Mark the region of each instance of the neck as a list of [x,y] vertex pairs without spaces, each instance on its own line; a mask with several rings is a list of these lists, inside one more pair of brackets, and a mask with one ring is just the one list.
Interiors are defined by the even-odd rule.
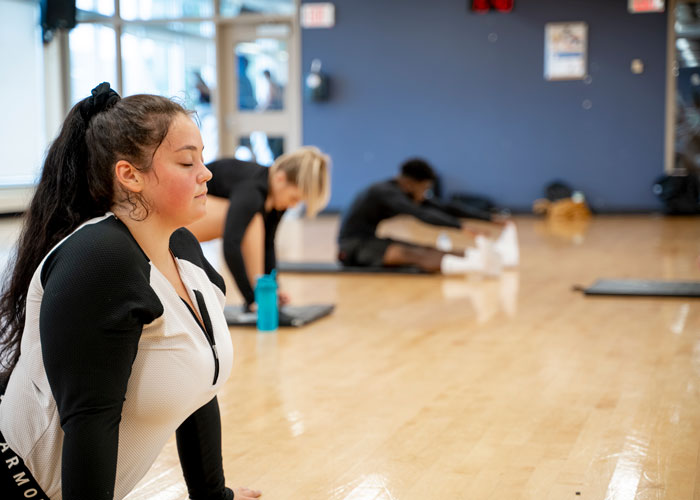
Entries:
[[156,214],[151,213],[143,220],[134,220],[129,215],[129,210],[122,207],[114,206],[112,211],[119,220],[127,227],[134,238],[148,258],[156,265],[163,264],[170,261],[169,241],[172,234],[177,228],[162,222]]
[[404,176],[400,175],[395,179],[400,189],[407,194],[411,195],[411,190],[408,184],[410,181],[407,180]]
[[271,194],[268,194],[264,204],[264,208],[265,212],[271,212],[274,207],[274,201]]

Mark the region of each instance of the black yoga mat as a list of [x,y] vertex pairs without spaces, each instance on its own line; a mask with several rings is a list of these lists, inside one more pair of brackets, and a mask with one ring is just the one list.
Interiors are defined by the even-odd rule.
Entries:
[[[313,304],[301,306],[282,306],[279,318],[279,326],[284,327],[300,327],[315,321],[332,313],[335,306],[332,304]],[[256,326],[257,318],[257,313],[253,312],[246,312],[243,305],[231,305],[224,308],[224,313],[229,326]]]
[[346,266],[338,262],[282,262],[277,264],[277,268],[278,272],[319,274],[338,273],[371,274],[431,274],[416,267],[372,267]]
[[591,286],[587,288],[579,288],[587,295],[630,296],[671,297],[700,297],[700,282],[684,281],[667,281],[647,280],[625,279],[600,279]]

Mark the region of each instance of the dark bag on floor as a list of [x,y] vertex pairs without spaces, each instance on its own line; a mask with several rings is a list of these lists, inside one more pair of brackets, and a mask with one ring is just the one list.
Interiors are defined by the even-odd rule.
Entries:
[[563,181],[554,181],[546,185],[544,190],[545,194],[545,198],[550,201],[556,201],[561,199],[570,198],[574,194],[574,189]]
[[685,174],[683,175],[665,175],[658,178],[652,187],[653,191],[665,205],[667,213],[671,214],[680,215],[696,214],[700,213],[700,182],[696,174]]

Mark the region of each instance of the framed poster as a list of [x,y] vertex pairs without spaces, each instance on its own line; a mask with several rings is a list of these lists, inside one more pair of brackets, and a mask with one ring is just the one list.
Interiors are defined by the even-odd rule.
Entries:
[[567,23],[546,23],[545,28],[545,54],[544,75],[547,80],[572,80],[585,78],[587,71],[587,42],[588,28],[585,22],[569,22]]

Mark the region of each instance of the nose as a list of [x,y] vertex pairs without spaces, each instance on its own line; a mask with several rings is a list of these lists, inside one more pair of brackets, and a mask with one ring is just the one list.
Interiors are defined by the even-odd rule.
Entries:
[[211,171],[204,165],[201,166],[203,166],[203,170],[199,174],[197,179],[199,183],[207,182],[212,179],[213,175]]

